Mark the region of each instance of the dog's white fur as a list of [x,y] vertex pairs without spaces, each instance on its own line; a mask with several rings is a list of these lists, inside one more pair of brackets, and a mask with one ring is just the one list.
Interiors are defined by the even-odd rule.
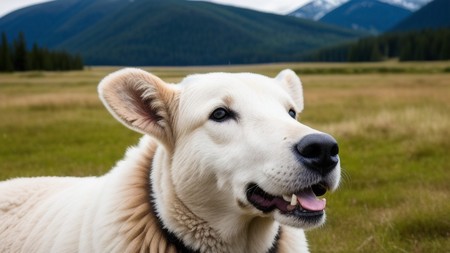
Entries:
[[[290,70],[284,70],[274,79],[259,75],[247,73],[236,74],[216,73],[189,76],[179,85],[167,84],[155,76],[139,69],[124,69],[107,76],[99,85],[100,98],[115,117],[127,126],[145,135],[137,147],[129,149],[125,158],[105,176],[86,178],[25,178],[10,180],[0,184],[0,252],[176,252],[176,245],[166,238],[159,222],[186,246],[200,252],[235,252],[266,253],[277,242],[277,252],[309,252],[303,230],[311,225],[283,215],[277,211],[264,213],[251,206],[246,198],[246,186],[254,181],[272,195],[295,191],[291,178],[285,176],[280,184],[279,172],[294,172],[303,179],[295,181],[305,185],[318,180],[309,175],[292,154],[292,146],[304,136],[317,131],[306,126],[289,116],[290,108],[299,114],[303,109],[303,95],[300,79]],[[232,109],[235,113],[234,118],[221,122],[210,120],[211,112],[220,107]],[[338,186],[339,165],[325,179],[333,190]]]

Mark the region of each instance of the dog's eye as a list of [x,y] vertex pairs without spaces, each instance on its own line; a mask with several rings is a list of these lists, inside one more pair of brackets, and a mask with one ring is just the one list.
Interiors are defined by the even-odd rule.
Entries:
[[215,121],[217,122],[221,122],[227,120],[231,115],[229,111],[227,109],[223,108],[219,108],[215,110],[214,110],[210,116],[210,119]]
[[292,109],[289,110],[289,114],[292,118],[296,119],[296,112]]

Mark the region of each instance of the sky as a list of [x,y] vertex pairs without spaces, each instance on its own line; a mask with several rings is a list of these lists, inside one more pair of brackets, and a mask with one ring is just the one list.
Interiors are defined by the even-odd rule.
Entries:
[[[298,8],[302,6],[312,0],[207,0],[210,2],[238,6],[257,10],[262,11],[276,13],[281,14],[285,14]],[[50,0],[0,0],[0,17],[16,9],[25,7],[29,5],[45,2],[47,2]]]
[[209,0],[207,1],[221,4],[232,5],[262,11],[276,13],[281,14],[285,14],[298,8],[311,1],[312,0]]
[[[269,12],[280,14],[286,14],[299,8],[312,0],[202,0],[216,3],[230,5],[252,9],[260,11]],[[51,1],[49,0],[0,0],[0,17],[14,10],[25,7],[29,5],[41,3]],[[416,9],[418,4],[422,5],[422,4],[431,1],[429,0],[380,0],[387,2],[401,4],[406,7],[410,9]]]

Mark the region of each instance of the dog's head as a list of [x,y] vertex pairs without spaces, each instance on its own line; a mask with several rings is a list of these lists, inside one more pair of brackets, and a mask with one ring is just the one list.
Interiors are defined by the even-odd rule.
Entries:
[[155,137],[167,150],[171,179],[178,197],[195,213],[219,216],[224,213],[230,213],[243,217],[271,217],[283,224],[303,228],[308,228],[323,224],[325,217],[325,200],[318,198],[328,190],[335,190],[339,184],[340,172],[337,143],[332,137],[299,123],[296,116],[303,110],[303,94],[300,80],[292,70],[284,70],[275,79],[251,73],[230,74],[226,73],[214,73],[189,76],[178,85],[171,85],[144,71],[135,69],[125,69],[112,74],[105,78],[99,86],[100,97],[107,107],[117,119],[136,131]]

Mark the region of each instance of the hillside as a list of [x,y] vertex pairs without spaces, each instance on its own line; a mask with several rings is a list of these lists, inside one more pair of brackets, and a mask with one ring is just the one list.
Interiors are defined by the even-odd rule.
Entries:
[[330,12],[319,20],[326,23],[332,24],[351,29],[371,32],[371,33],[376,34],[381,33],[389,29],[403,19],[410,15],[412,11],[377,0],[351,0]]
[[23,31],[29,43],[34,42],[53,48],[64,49],[74,53],[80,53],[87,64],[94,65],[192,65],[254,63],[298,60],[306,52],[335,43],[339,43],[357,38],[359,33],[297,18],[258,12],[240,8],[218,5],[205,2],[174,0],[157,1],[153,0],[61,0],[29,7],[12,13],[0,19],[0,31],[4,31],[12,38],[19,31]]
[[429,28],[437,28],[450,27],[450,0],[434,0],[417,11],[396,25],[391,31],[404,31],[417,30]]
[[27,7],[8,14],[0,19],[0,31],[4,31],[11,38],[16,37],[20,31],[25,33],[29,45],[35,42],[43,46],[54,47],[63,41],[68,40],[77,35],[83,32],[88,28],[94,25],[108,15],[112,15],[130,3],[129,1],[123,0],[57,0]]

